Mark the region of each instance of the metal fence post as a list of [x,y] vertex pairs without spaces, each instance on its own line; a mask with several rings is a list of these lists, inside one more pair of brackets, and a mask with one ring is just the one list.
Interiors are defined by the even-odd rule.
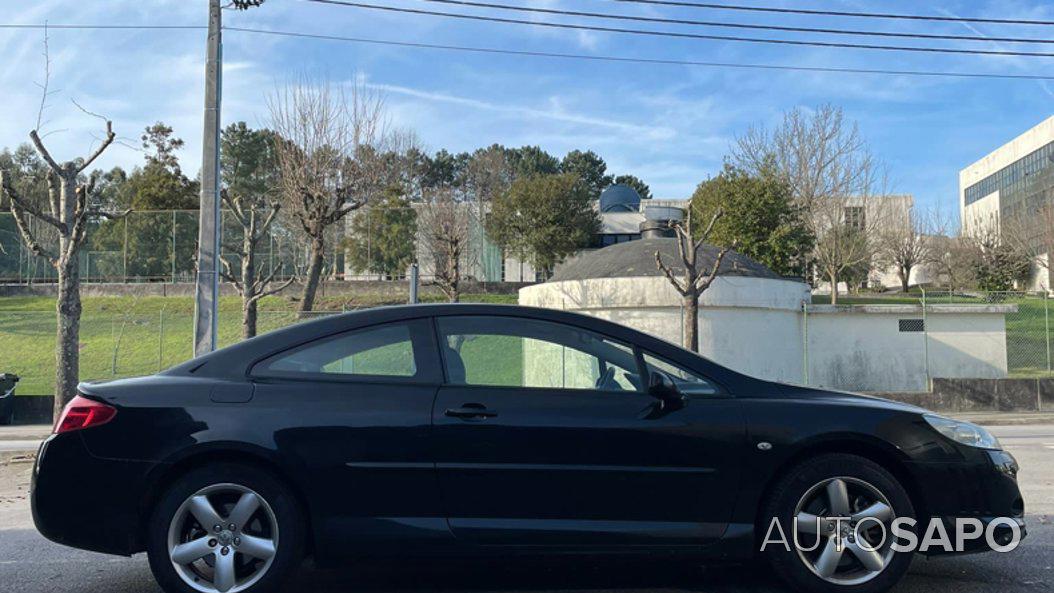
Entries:
[[164,337],[165,325],[164,308],[163,306],[159,313],[159,329],[158,352],[158,371],[163,370]]
[[419,301],[418,295],[419,275],[419,267],[416,262],[411,264],[410,271],[409,294],[409,304],[417,304]]
[[802,300],[802,306],[803,314],[802,351],[803,355],[802,359],[803,385],[809,386],[809,363],[808,354],[809,350],[808,343],[808,322],[809,304],[808,300]]
[[921,296],[923,335],[924,359],[925,381],[925,388],[927,392],[932,392],[932,380],[930,375],[929,360],[928,337],[928,332],[929,328],[927,314],[927,297],[925,289],[920,286]]
[[1048,295],[1045,291],[1043,294],[1045,330],[1046,354],[1046,361],[1047,373],[1050,374],[1052,370],[1051,363],[1051,340],[1049,316],[1049,300]]

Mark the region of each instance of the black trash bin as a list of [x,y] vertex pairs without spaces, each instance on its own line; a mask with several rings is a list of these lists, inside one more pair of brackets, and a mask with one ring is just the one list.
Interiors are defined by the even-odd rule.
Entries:
[[14,410],[14,406],[15,386],[19,380],[19,376],[9,373],[0,373],[0,425],[8,425],[12,423]]

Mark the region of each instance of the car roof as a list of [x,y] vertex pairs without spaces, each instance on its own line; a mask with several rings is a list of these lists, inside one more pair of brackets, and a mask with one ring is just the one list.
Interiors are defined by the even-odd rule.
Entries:
[[244,378],[255,363],[278,352],[318,339],[373,325],[411,319],[463,315],[504,316],[531,318],[580,327],[622,341],[631,343],[726,383],[747,378],[665,341],[631,328],[592,316],[552,309],[503,304],[461,303],[440,303],[388,306],[377,307],[330,315],[278,329],[193,359],[164,371],[166,375],[189,374],[229,379]]

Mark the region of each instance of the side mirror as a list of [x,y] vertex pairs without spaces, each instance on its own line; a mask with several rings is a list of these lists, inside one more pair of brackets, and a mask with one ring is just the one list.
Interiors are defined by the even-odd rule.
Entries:
[[669,412],[675,411],[684,408],[687,404],[687,398],[678,388],[672,379],[664,373],[656,371],[652,371],[649,376],[648,394],[660,401],[664,411]]

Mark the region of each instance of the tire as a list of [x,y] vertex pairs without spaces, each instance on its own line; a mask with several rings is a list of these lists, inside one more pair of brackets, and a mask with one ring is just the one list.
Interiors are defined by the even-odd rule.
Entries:
[[[886,517],[891,515],[880,503],[892,509],[891,517],[915,517],[915,511],[908,493],[892,474],[875,462],[859,456],[844,454],[825,454],[795,466],[775,485],[761,515],[764,523],[759,524],[760,541],[767,539],[773,518],[777,519],[791,545],[789,550],[783,544],[766,544],[764,553],[777,575],[797,590],[813,593],[876,593],[885,591],[898,583],[910,566],[913,554],[909,552],[895,552],[887,547],[893,540],[886,521],[886,543],[875,552],[876,557],[857,547],[828,550],[829,557],[822,557],[826,549],[834,540],[828,535],[809,535],[807,526],[798,537],[803,546],[810,547],[820,542],[815,552],[800,552],[793,543],[793,518],[800,513],[804,515],[802,524],[808,524],[806,512],[822,517],[842,515],[830,512],[829,507],[844,507],[845,503],[832,502],[832,498],[848,502],[849,514],[866,512],[877,517]],[[881,541],[880,530],[872,521],[862,523],[870,527],[868,544],[874,545]],[[817,520],[812,530],[834,528],[834,522]],[[848,546],[847,536],[842,542]]]
[[[264,593],[278,591],[295,573],[304,557],[305,539],[303,512],[290,489],[269,472],[252,466],[232,463],[217,463],[193,469],[175,480],[161,495],[147,525],[146,546],[151,570],[162,589],[168,593]],[[208,523],[220,519],[219,524],[203,525],[202,516]],[[245,524],[229,528],[237,520],[243,520]]]

